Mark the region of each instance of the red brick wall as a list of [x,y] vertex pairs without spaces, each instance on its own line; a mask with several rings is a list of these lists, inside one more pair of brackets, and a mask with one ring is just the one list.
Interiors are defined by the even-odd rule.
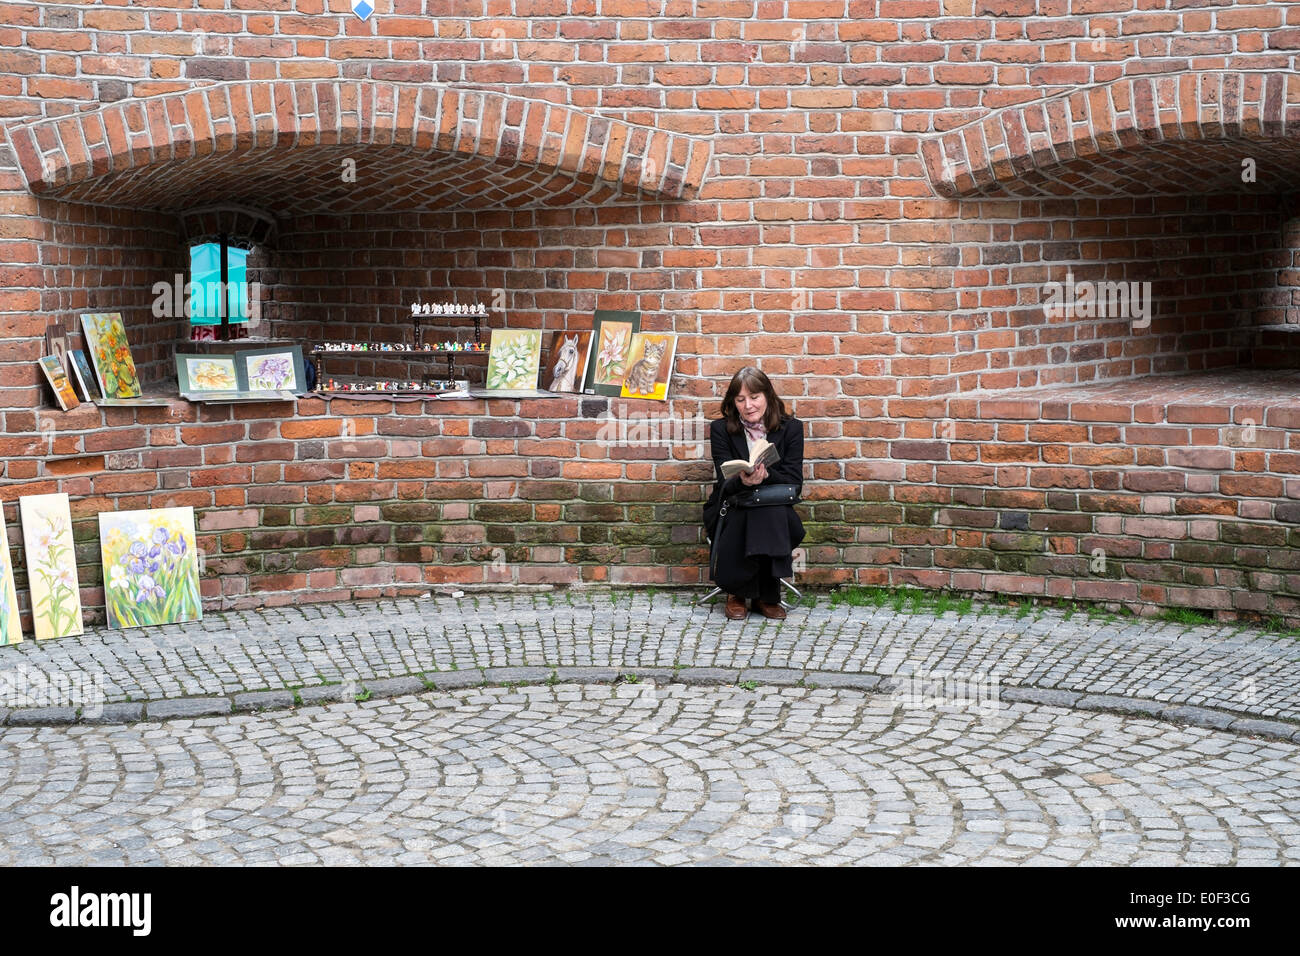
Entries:
[[[655,410],[712,418],[728,376],[751,360],[766,369],[807,427],[808,581],[902,583],[1300,616],[1300,442],[1295,308],[1295,179],[1300,13],[1292,4],[1187,2],[1152,10],[1106,0],[853,0],[849,2],[388,2],[365,24],[334,1],[233,0],[227,11],[181,2],[120,7],[5,4],[0,33],[0,116],[13,145],[0,144],[1,499],[60,488],[74,496],[87,606],[99,601],[93,515],[100,509],[195,504],[209,560],[205,589],[212,607],[381,593],[451,580],[700,582],[704,554],[697,522],[710,471],[698,448],[610,448],[597,441],[605,399],[436,403],[300,402],[296,405],[56,411],[34,365],[46,323],[88,309],[124,311],[144,378],[161,388],[184,324],[151,316],[152,287],[186,264],[180,218],[155,208],[205,175],[199,202],[244,201],[279,217],[260,272],[270,332],[304,339],[406,336],[411,298],[487,302],[501,288],[509,327],[585,328],[595,308],[641,310],[647,327],[680,332],[672,404]],[[509,95],[495,140],[481,101],[484,152],[474,161],[430,163],[394,146],[318,145],[282,82],[312,79],[323,111],[346,107],[350,81],[369,91],[407,83]],[[1043,283],[1074,280],[1152,282],[1153,323],[1044,316]],[[100,110],[146,98],[124,178],[96,186]],[[220,124],[179,95],[248,80],[272,111]],[[329,175],[351,156],[368,176],[395,168],[410,182],[353,209],[331,197]],[[510,110],[549,102],[556,130],[587,129],[584,158],[568,171],[525,118],[512,134]],[[635,143],[636,129],[586,126],[585,115],[692,138]],[[234,150],[205,167],[168,145],[192,133],[196,151]],[[454,198],[413,209],[415,186],[454,184]],[[612,172],[583,164],[617,142],[629,158]],[[483,201],[484,194],[529,198],[528,209]],[[1241,182],[1242,157],[1258,161],[1256,182]],[[51,185],[27,182],[52,156]],[[1186,374],[1156,387],[1132,379]]]

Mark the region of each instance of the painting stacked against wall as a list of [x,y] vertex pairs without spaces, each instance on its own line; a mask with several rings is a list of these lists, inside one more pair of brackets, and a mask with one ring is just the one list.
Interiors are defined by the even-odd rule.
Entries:
[[59,357],[52,355],[41,357],[39,364],[61,410],[67,411],[78,406],[80,401],[75,393],[63,364]]
[[107,620],[110,627],[125,628],[185,622],[200,619],[202,615],[193,507],[99,513],[99,525]]
[[76,385],[79,373],[74,363],[75,356],[84,356],[84,352],[72,350],[70,346],[70,332],[61,320],[51,320],[46,329],[45,338],[45,353],[37,362],[42,374],[52,391],[58,407],[65,412],[78,407],[82,401],[90,400],[90,396],[83,386],[79,395]]
[[677,337],[674,333],[641,332],[639,312],[597,310],[592,329],[552,333],[546,364],[541,364],[541,332],[536,330],[492,330],[487,379],[487,392],[538,389],[539,383],[544,395],[580,393],[666,401],[674,363]]
[[82,349],[70,350],[68,354],[70,370],[75,381],[82,400],[95,403],[101,395],[96,378]]
[[121,313],[87,313],[80,316],[87,349],[90,355],[103,396],[110,401],[139,398],[142,394]]
[[626,371],[620,386],[620,396],[661,400],[665,400],[675,354],[676,335],[669,333],[660,334],[636,331],[631,337],[626,360]]
[[536,330],[498,330],[492,330],[486,384],[488,390],[536,389],[540,365],[541,332]]
[[3,508],[0,508],[0,644],[16,644],[22,641],[21,624],[17,601],[17,596]]
[[[98,515],[107,625],[114,628],[131,628],[193,621],[202,619],[199,553],[196,544],[194,508],[179,507],[102,513]],[[33,632],[37,641],[83,634],[83,616],[68,494],[21,496],[19,502]],[[0,645],[20,643],[23,636],[18,598],[2,507],[0,507]]]
[[19,501],[35,639],[40,640],[84,633],[68,497],[66,493],[22,497]]

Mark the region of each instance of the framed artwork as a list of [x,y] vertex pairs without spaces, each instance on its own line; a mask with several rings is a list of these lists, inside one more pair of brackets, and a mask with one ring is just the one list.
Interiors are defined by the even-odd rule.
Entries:
[[244,389],[250,391],[283,391],[306,392],[306,377],[302,349],[298,347],[289,348],[281,347],[246,351],[239,353],[244,375]]
[[640,313],[600,310],[595,313],[591,355],[583,388],[584,393],[614,396],[620,395],[623,378],[626,372],[632,335],[639,331]]
[[128,628],[201,620],[202,614],[193,507],[180,507],[133,511],[103,512],[98,515],[107,620],[109,627]]
[[587,330],[572,332],[557,332],[553,334],[549,355],[541,380],[542,388],[554,392],[581,392],[589,357],[592,332]]
[[175,355],[178,384],[181,396],[200,400],[250,400],[270,398],[292,398],[292,392],[306,392],[305,365],[301,347],[281,347],[233,353],[188,353]]
[[80,315],[87,349],[94,364],[101,390],[106,399],[127,399],[140,397],[141,390],[122,319],[120,313],[88,313]]
[[666,400],[675,355],[676,333],[660,333],[638,332],[633,334],[629,351],[627,369],[620,392],[621,397]]
[[176,354],[175,358],[180,394],[210,392],[239,391],[239,381],[234,355],[192,354]]
[[13,570],[8,542],[3,506],[0,506],[0,645],[21,643],[22,635]]
[[69,499],[66,493],[21,497],[19,503],[35,635],[38,640],[83,634],[82,613],[70,518]]
[[54,393],[60,408],[65,411],[77,407],[80,403],[65,372],[62,360],[58,356],[49,355],[41,358],[38,362],[44,374]]
[[84,351],[80,349],[70,350],[68,354],[71,374],[84,401],[95,402],[99,395],[97,383]]
[[493,329],[491,335],[486,386],[488,390],[536,389],[540,368],[541,331],[537,330],[509,330]]

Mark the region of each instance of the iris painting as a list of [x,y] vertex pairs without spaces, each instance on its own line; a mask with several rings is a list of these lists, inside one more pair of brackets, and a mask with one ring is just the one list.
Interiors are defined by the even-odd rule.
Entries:
[[295,390],[297,386],[292,352],[248,357],[246,366],[249,390]]
[[201,619],[202,613],[199,585],[193,508],[178,508],[99,513],[100,538],[108,625],[125,628],[182,622]]

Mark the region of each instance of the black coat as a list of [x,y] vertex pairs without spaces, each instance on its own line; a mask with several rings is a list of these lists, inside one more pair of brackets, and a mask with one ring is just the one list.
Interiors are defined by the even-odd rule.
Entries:
[[[778,505],[749,509],[729,509],[727,518],[729,529],[724,537],[728,546],[718,556],[720,571],[714,581],[724,587],[750,575],[757,566],[754,556],[767,555],[788,557],[804,538],[803,526],[792,505]],[[713,537],[722,500],[747,488],[738,476],[723,481],[720,464],[732,459],[748,459],[749,454],[744,432],[734,435],[727,432],[725,417],[711,422],[710,440],[715,473],[715,486],[703,509],[704,526],[709,537]],[[803,490],[803,423],[792,415],[779,428],[768,433],[767,440],[775,445],[780,456],[779,460],[768,467],[768,476],[761,484],[792,484]]]

